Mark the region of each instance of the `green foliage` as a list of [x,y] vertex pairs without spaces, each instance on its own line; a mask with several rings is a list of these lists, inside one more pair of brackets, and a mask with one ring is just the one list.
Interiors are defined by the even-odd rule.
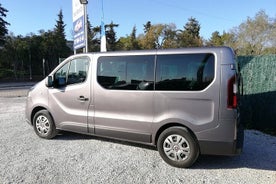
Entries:
[[122,50],[138,50],[140,49],[137,38],[136,37],[136,26],[134,26],[130,36],[125,37],[121,37],[118,41],[116,45],[117,49]]
[[104,27],[106,27],[106,32],[107,46],[107,50],[114,51],[116,50],[116,33],[114,29],[114,28],[119,26],[119,24],[114,24],[112,20],[112,22]]
[[4,20],[4,19],[7,15],[6,13],[9,11],[3,7],[2,6],[1,2],[0,4],[0,46],[2,46],[4,44],[5,40],[5,36],[8,32],[7,26],[10,25],[9,23]]
[[10,78],[12,75],[13,77],[13,71],[10,69],[0,69],[0,82],[2,78],[3,79]]
[[144,26],[143,24],[144,28],[144,32],[145,34],[150,30],[151,26],[151,21],[148,21]]
[[178,46],[177,38],[177,34],[176,25],[172,23],[170,24],[166,24],[165,23],[163,32],[164,38],[162,44],[161,42],[161,47],[164,48],[177,48]]
[[238,56],[238,62],[241,69],[241,73],[243,77],[243,86],[244,96],[241,97],[242,106],[241,107],[241,115],[242,121],[246,124],[247,128],[251,128],[256,129],[270,131],[276,131],[276,93],[276,55],[267,55],[265,56]]
[[241,55],[259,55],[263,53],[264,48],[270,45],[276,44],[275,32],[276,32],[275,20],[270,20],[270,19],[266,13],[262,10],[256,14],[254,18],[252,18],[248,17],[246,21],[241,24],[236,28],[238,39],[237,38],[238,44],[238,48],[240,56]]
[[65,26],[63,19],[63,13],[61,9],[58,15],[58,20],[56,21],[55,30],[55,31],[57,38],[61,40],[62,41],[66,41],[65,36],[65,28],[66,24]]
[[66,45],[65,33],[64,31],[65,25],[63,21],[63,15],[60,9],[57,22],[53,31],[50,30],[46,32],[44,30],[40,30],[40,35],[35,35],[31,33],[30,35],[24,37],[22,36],[15,36],[12,34],[5,36],[6,43],[4,45],[0,55],[0,67],[5,69],[7,71],[11,71],[14,73],[8,77],[18,80],[24,77],[27,73],[31,75],[43,75],[43,70],[42,62],[44,58],[45,62],[45,66],[46,74],[48,74],[53,68],[57,66],[59,62],[59,58],[64,58],[69,56],[72,52]]
[[163,33],[164,25],[160,24],[156,24],[158,25],[151,25],[151,26],[145,35],[140,37],[139,40],[139,44],[142,49],[154,49],[158,48],[161,44],[163,40],[164,35],[161,33]]
[[231,47],[235,50],[238,55],[255,55],[272,54],[276,54],[276,18],[271,18],[262,10],[256,14],[254,18],[248,17],[246,21],[241,23],[240,25],[234,28],[228,32],[224,32],[221,36],[217,31],[213,32],[212,37],[207,41],[206,45],[211,46],[209,45],[216,46],[222,46],[222,45]]
[[187,23],[185,24],[184,29],[183,31],[179,31],[181,32],[177,35],[178,39],[179,47],[198,47],[203,46],[203,42],[199,35],[200,33],[200,25],[198,21],[194,18],[192,17],[190,18],[189,18]]
[[58,20],[56,22],[55,28],[53,34],[53,36],[55,40],[56,47],[55,51],[57,52],[57,57],[60,58],[64,58],[68,57],[71,53],[71,52],[67,45],[66,44],[65,29],[66,24],[65,26],[63,19],[63,13],[61,9],[58,15]]
[[213,32],[211,37],[207,43],[208,46],[221,46],[225,43],[223,43],[223,39],[219,32],[218,31],[214,31],[216,32]]
[[137,50],[141,48],[139,46],[138,43],[136,36],[136,30],[137,32],[136,26],[134,26],[131,33],[130,38],[131,49],[129,50]]
[[[152,24],[150,20],[143,25],[144,33],[137,35],[137,30],[135,25],[130,34],[117,40],[116,29],[119,25],[112,22],[105,25],[108,51],[120,50],[155,49],[187,47],[212,46],[228,46],[233,48],[238,55],[243,55],[276,54],[276,19],[268,17],[264,11],[259,11],[254,18],[249,18],[239,26],[227,32],[221,34],[217,31],[213,32],[211,38],[203,44],[203,40],[200,36],[200,31],[201,27],[199,21],[192,17],[184,24],[183,29],[177,29],[175,23],[165,24]],[[12,34],[8,35],[6,26],[10,24],[3,19],[8,11],[0,5],[0,67],[13,72],[12,76],[16,79],[21,76],[18,74],[22,71],[36,75],[42,75],[42,60],[45,59],[45,69],[47,75],[59,62],[59,58],[65,58],[74,52],[68,48],[65,36],[65,27],[62,10],[60,10],[53,30],[46,31],[42,30],[36,35],[31,33],[27,36],[16,36]],[[96,52],[100,51],[100,26],[92,27],[88,17],[88,35],[89,51]],[[76,53],[83,52],[80,48]],[[5,44],[1,46],[4,42],[5,40]]]
[[90,22],[88,15],[87,16],[87,23],[88,39],[88,52],[95,52],[100,50],[100,39],[96,37],[100,32],[100,26],[96,27],[93,28]]
[[198,21],[194,18],[192,17],[188,19],[188,21],[184,27],[184,29],[186,32],[186,33],[190,35],[194,38],[199,38],[200,29],[200,25]]

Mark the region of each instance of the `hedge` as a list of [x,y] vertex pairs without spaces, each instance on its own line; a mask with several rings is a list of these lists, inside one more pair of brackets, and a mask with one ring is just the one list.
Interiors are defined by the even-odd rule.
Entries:
[[239,65],[243,80],[243,96],[241,96],[241,118],[243,123],[249,128],[261,130],[267,130],[271,131],[276,132],[276,55],[266,55],[264,56],[239,56],[237,59]]

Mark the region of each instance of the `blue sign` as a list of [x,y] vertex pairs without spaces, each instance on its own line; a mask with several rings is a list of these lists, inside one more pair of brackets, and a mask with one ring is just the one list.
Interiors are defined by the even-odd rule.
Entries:
[[73,23],[74,39],[74,50],[85,47],[85,41],[84,24],[84,16],[79,17],[81,18],[76,19]]

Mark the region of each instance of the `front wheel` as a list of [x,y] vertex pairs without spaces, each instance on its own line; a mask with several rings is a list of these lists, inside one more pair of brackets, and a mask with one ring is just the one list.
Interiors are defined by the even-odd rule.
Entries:
[[162,132],[159,137],[157,144],[157,147],[160,155],[163,159],[164,161],[173,166],[176,167],[182,168],[189,167],[196,161],[199,155],[199,149],[198,145],[196,141],[186,128],[182,127],[171,127]]
[[49,139],[50,139],[56,136],[57,132],[54,122],[51,116],[47,110],[39,110],[35,115],[33,119],[33,124],[34,130],[37,135],[42,138]]

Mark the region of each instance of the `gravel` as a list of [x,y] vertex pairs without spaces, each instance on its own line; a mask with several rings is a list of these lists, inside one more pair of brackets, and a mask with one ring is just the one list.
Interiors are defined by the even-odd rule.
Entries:
[[221,183],[276,184],[276,137],[264,134],[258,131],[249,130],[245,131],[245,141],[243,153],[239,156],[232,157],[218,156],[200,156],[198,160],[192,168],[186,169],[181,169],[172,167],[165,163],[154,148],[129,143],[70,133],[64,133],[51,140],[40,139],[34,132],[31,126],[26,123],[24,113],[26,97],[0,97],[0,122],[1,126],[0,131],[0,183],[91,183],[201,183]]

